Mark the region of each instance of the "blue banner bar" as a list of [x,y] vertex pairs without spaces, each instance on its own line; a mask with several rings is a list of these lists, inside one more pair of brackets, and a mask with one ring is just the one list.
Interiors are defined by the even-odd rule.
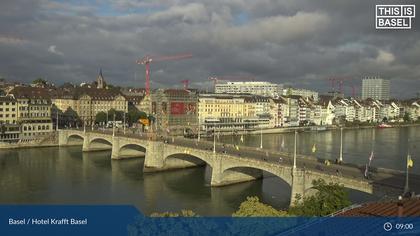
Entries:
[[187,217],[157,218],[145,217],[132,206],[82,206],[40,205],[36,206],[22,205],[18,206],[8,205],[0,207],[0,235],[94,235],[231,235],[349,235],[353,236],[360,235],[420,235],[420,217],[413,218],[381,217],[315,217],[311,218],[297,217],[267,218],[242,218],[220,217]]

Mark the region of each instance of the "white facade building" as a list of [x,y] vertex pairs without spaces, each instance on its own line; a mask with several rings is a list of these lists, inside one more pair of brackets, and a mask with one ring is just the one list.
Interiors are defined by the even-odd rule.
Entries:
[[364,100],[370,98],[380,100],[389,100],[390,96],[390,81],[377,77],[366,77],[362,82],[362,99]]
[[283,84],[276,84],[268,82],[229,82],[225,83],[215,84],[215,93],[219,93],[240,94],[246,94],[244,93],[263,96],[276,97],[282,94],[283,88]]
[[300,96],[304,98],[312,98],[315,102],[319,100],[319,93],[315,91],[305,89],[289,88],[283,90],[283,95],[288,96],[292,95],[293,96]]

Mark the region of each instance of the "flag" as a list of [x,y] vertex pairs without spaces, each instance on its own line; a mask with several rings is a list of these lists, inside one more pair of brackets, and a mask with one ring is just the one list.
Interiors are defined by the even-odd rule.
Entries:
[[374,152],[372,151],[370,156],[369,159],[369,166],[370,166],[372,159],[373,161],[374,156]]
[[412,167],[413,167],[413,159],[412,161],[411,156],[412,155],[408,154],[407,159],[407,168]]
[[366,163],[365,173],[364,171],[364,175],[367,179],[368,175],[368,166]]
[[313,144],[312,151],[312,153],[315,153],[316,151],[316,144]]
[[244,142],[244,138],[242,134],[241,137],[241,139],[240,139],[242,143]]

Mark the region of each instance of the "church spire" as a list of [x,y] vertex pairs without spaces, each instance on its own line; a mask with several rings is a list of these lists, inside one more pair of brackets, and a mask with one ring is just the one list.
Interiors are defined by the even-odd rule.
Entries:
[[97,87],[98,89],[102,89],[105,88],[105,83],[102,73],[102,68],[100,68],[98,77],[97,78]]

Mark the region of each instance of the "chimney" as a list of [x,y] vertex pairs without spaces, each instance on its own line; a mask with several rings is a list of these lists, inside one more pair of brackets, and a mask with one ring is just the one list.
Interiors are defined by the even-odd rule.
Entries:
[[398,217],[402,217],[404,212],[403,211],[403,207],[402,196],[399,196],[398,199],[398,204],[397,202],[398,210],[397,208],[398,213]]

